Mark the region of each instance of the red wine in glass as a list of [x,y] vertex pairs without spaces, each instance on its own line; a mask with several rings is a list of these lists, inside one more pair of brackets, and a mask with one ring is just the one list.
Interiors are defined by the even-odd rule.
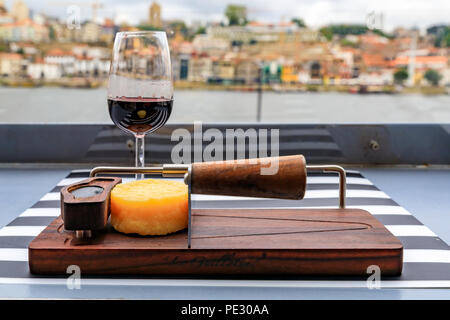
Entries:
[[[170,52],[166,33],[161,31],[135,31],[131,32],[117,32],[115,39],[109,76],[107,97],[110,116],[116,126],[122,130],[135,136],[135,159],[136,167],[140,168],[145,167],[145,135],[155,131],[166,123],[171,113],[173,102],[173,84]],[[144,179],[144,174],[137,174],[135,179]]]
[[172,109],[173,99],[155,98],[130,98],[120,97],[122,98],[108,99],[108,105],[110,116],[116,126],[127,132],[140,135],[157,130],[165,124],[170,116]]

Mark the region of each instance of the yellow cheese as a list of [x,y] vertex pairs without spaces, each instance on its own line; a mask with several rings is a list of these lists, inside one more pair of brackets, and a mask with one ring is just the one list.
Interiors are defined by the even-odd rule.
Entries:
[[188,219],[188,190],[186,185],[182,182],[168,180],[150,179],[145,180],[140,180],[118,185],[111,191],[111,224],[117,231],[125,233],[135,233],[141,235],[163,235],[181,230],[187,227]]

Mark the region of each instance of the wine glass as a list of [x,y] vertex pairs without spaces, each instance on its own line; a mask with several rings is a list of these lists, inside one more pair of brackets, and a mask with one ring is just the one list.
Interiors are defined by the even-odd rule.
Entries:
[[[166,123],[171,113],[173,102],[173,92],[172,73],[169,48],[166,33],[157,31],[140,31],[138,32],[120,32],[116,34],[110,71],[107,97],[110,116],[115,125],[124,131],[133,134],[136,140],[136,167],[144,167],[144,139],[145,135],[158,129]],[[137,174],[135,179],[144,179],[144,174]]]

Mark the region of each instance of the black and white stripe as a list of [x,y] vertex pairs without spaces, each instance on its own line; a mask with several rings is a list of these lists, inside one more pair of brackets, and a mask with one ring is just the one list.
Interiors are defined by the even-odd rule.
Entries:
[[[350,171],[348,175],[348,207],[365,209],[371,213],[402,241],[404,248],[404,271],[400,277],[385,278],[380,285],[387,288],[415,288],[450,287],[450,247],[412,215],[358,172]],[[35,204],[6,226],[0,230],[0,284],[9,284],[66,285],[65,277],[43,277],[31,275],[28,269],[28,244],[36,236],[56,217],[60,215],[59,204],[59,190],[64,186],[85,179],[88,175],[88,171],[74,171]],[[301,201],[217,196],[199,195],[192,195],[193,208],[336,208],[338,201],[338,176],[313,172],[308,175],[308,183],[306,197]],[[204,280],[157,279],[150,277],[139,279],[103,277],[99,278],[86,277],[83,281],[83,285],[124,286],[128,285],[145,286],[168,285],[173,282],[180,286],[224,286],[237,287],[241,286],[290,287],[366,287],[366,279],[359,278],[301,277],[287,282],[279,279],[266,279],[263,283],[251,280]],[[124,177],[125,182],[134,178]]]
[[[309,161],[314,162],[326,161],[330,162],[342,160],[343,156],[342,152],[330,133],[325,127],[317,126],[306,126],[302,128],[297,128],[281,127],[279,133],[279,145],[280,155],[285,155],[303,153]],[[134,151],[126,144],[129,139],[133,140],[133,137],[112,126],[105,126],[98,134],[85,156],[86,161],[111,161],[123,159],[127,161],[131,159],[130,154]],[[170,157],[172,149],[178,142],[171,141],[172,130],[164,127],[159,130],[151,134],[146,137],[146,148],[148,155],[152,162],[166,163]],[[250,147],[250,142],[246,142],[244,147],[247,153]],[[224,133],[226,127],[219,125],[216,127]],[[248,126],[239,126],[244,130],[248,129]],[[185,127],[185,129],[192,131],[192,127]],[[209,128],[205,124],[204,131]],[[238,147],[237,141],[234,148]],[[270,154],[270,146],[267,153]]]

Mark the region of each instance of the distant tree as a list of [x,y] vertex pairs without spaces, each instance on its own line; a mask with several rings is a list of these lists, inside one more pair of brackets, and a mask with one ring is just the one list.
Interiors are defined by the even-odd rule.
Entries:
[[231,41],[231,46],[234,47],[241,47],[243,45],[243,41],[241,40],[235,40]]
[[446,25],[442,24],[437,24],[439,25],[434,25],[427,28],[426,31],[427,35],[433,35],[437,36],[438,35],[442,32],[444,32],[447,27]]
[[437,30],[435,36],[435,46],[438,47],[450,47],[450,26],[446,26]]
[[229,26],[230,25],[245,25],[247,22],[247,9],[245,6],[239,5],[235,5],[231,4],[227,6],[225,11],[225,15],[228,19]]
[[299,18],[293,18],[292,17],[291,22],[295,23],[300,27],[306,27],[306,24],[305,24],[303,19]]
[[379,29],[372,29],[374,30],[370,30],[374,33],[386,38],[390,39],[394,39],[394,36],[392,34],[388,34],[383,31]]
[[443,40],[441,45],[446,47],[450,47],[450,27],[449,30],[445,36],[444,38],[443,36]]
[[394,76],[394,82],[398,84],[403,84],[403,83],[408,77],[409,76],[407,70],[403,68],[401,69],[396,70],[393,76]]
[[9,50],[9,48],[6,43],[0,43],[0,52],[8,52]]
[[331,41],[333,37],[333,32],[330,27],[321,27],[319,31],[321,35],[325,37],[328,41]]
[[337,34],[343,36],[351,34],[352,35],[359,35],[367,33],[368,29],[367,26],[358,24],[340,24],[336,25],[330,25],[329,27],[331,30],[333,34]]
[[[365,25],[359,24],[338,24],[334,25],[331,25],[323,27],[318,31],[328,40],[331,40],[333,37],[333,35],[337,35],[343,37],[347,35],[360,35],[368,33],[369,29]],[[385,33],[383,31],[378,29],[370,30],[370,31],[381,36],[391,39],[393,38],[393,36]]]
[[350,41],[344,38],[344,39],[341,40],[340,43],[341,46],[346,47],[358,48],[359,46],[360,45],[356,42]]
[[54,28],[52,28],[54,27],[50,25],[49,28],[49,37],[51,41],[52,39],[52,41],[56,39],[56,33]]
[[200,26],[195,33],[196,35],[199,34],[206,34],[206,28],[204,26]]
[[442,77],[442,75],[438,72],[435,70],[430,69],[426,71],[424,75],[425,79],[429,82],[434,86],[437,86]]
[[136,27],[140,30],[145,31],[162,31],[162,29],[161,28],[157,28],[151,25],[145,24],[141,24],[143,25],[139,25]]
[[189,30],[185,23],[185,22],[181,21],[174,21],[170,23],[169,24],[169,28],[174,31],[180,32],[184,37],[187,37],[189,32]]

